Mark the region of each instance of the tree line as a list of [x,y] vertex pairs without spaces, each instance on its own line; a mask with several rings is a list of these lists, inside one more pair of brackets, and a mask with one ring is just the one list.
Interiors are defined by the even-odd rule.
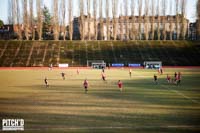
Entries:
[[197,0],[197,6],[196,7],[197,11],[196,9],[197,13],[196,11],[197,21],[197,39],[200,40],[200,0]]
[[[107,40],[118,40],[118,28],[122,28],[119,30],[121,31],[125,30],[125,38],[128,40],[137,40],[146,39],[144,40],[154,39],[158,36],[156,39],[160,39],[161,33],[163,41],[167,38],[165,26],[167,17],[161,17],[164,16],[171,15],[175,16],[176,25],[175,30],[177,35],[177,39],[185,39],[186,30],[184,30],[187,26],[185,22],[186,10],[186,4],[187,0],[77,0],[77,3],[74,3],[73,0],[52,0],[52,6],[49,11],[45,4],[43,0],[8,0],[8,8],[9,12],[8,19],[9,23],[16,26],[16,32],[19,40],[25,39],[28,40],[30,39],[35,40],[37,35],[37,40],[41,40],[50,35],[54,40],[65,39],[73,40],[74,26],[73,21],[75,12],[78,14],[78,19],[79,23],[78,27],[80,32],[80,39],[83,40],[87,39],[88,40],[103,40],[105,36],[106,36]],[[169,21],[170,29],[170,35],[169,39],[172,40],[173,38],[173,34],[172,21]],[[138,23],[138,27],[135,26],[136,18]],[[151,38],[149,35],[149,30],[146,29],[151,29]],[[93,38],[91,34],[92,29],[94,33]],[[163,27],[160,31],[160,27],[162,22]],[[104,29],[106,24],[106,33],[105,35]],[[78,6],[77,10],[74,9],[75,6]],[[87,26],[84,24],[87,20]],[[158,25],[155,28],[155,23]],[[112,26],[112,32],[110,31]],[[155,17],[157,20],[155,21]],[[141,36],[143,33],[143,37]],[[121,38],[123,38],[121,34]]]

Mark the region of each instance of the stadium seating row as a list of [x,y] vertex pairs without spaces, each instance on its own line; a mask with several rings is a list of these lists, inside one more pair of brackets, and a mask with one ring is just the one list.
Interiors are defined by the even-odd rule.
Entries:
[[0,66],[10,66],[8,67],[17,66],[47,66],[52,63],[55,67],[60,63],[67,63],[71,66],[86,66],[87,60],[103,60],[107,63],[124,63],[126,66],[130,63],[141,63],[141,65],[143,61],[153,61],[157,60],[162,61],[164,65],[177,66],[175,65],[184,66],[196,66],[200,64],[199,55],[200,57],[200,47],[199,42],[183,41],[134,41],[126,42],[116,41],[112,42],[110,41],[90,41],[86,42],[78,41],[0,41]]

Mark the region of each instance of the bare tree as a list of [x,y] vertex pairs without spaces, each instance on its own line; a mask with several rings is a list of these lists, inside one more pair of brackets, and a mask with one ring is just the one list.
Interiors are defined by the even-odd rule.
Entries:
[[28,18],[27,5],[27,0],[23,0],[23,4],[22,2],[23,6],[23,28],[26,40],[30,39],[29,38],[28,31],[29,24],[28,26]]
[[177,38],[175,39],[179,40],[180,33],[179,29],[180,30],[179,20],[180,22],[179,17],[179,0],[176,0],[176,30]]
[[91,16],[90,11],[90,0],[87,0],[87,13],[88,11],[87,15],[88,14],[87,18],[88,26],[88,40],[91,40],[91,38],[90,34],[91,36],[90,31],[90,20]]
[[166,0],[162,0],[162,16],[163,14],[162,19],[162,23],[163,27],[162,32],[163,40],[166,40],[166,23],[165,25],[166,21]]
[[186,32],[187,27],[186,29],[187,24],[187,21],[185,19],[186,13],[185,15],[186,10],[185,12],[186,8],[185,10],[186,6],[186,2],[187,1],[183,0],[181,2],[181,26],[182,24],[181,29],[181,37],[184,41],[185,40]]
[[128,4],[128,0],[125,0],[125,6],[124,4],[125,12],[125,20],[126,26],[125,24],[126,28],[126,40],[129,40],[129,23],[128,10],[128,6],[129,8]]
[[131,9],[132,23],[132,29],[131,36],[132,40],[135,40],[136,33],[135,26],[135,0],[131,0],[131,7],[132,11]]
[[[121,7],[120,10],[121,14],[119,19],[120,23],[120,40],[123,40],[124,36],[124,22],[123,11],[122,7],[123,9],[123,6],[119,6]],[[120,3],[123,4],[123,3],[124,2]]]
[[109,0],[106,0],[106,18],[107,32],[107,40],[110,40],[110,24],[109,11]]
[[72,40],[73,38],[73,27],[72,18],[73,16],[71,15],[73,14],[72,11],[73,3],[71,0],[68,0],[68,7],[69,5],[68,10],[69,16],[68,14],[69,18],[69,39]]
[[144,32],[145,38],[147,41],[149,36],[148,33],[148,27],[149,15],[148,17],[149,13],[149,0],[145,0],[145,11],[144,24]]
[[113,39],[116,40],[117,36],[116,38],[117,32],[117,24],[116,20],[117,10],[118,0],[112,0],[112,12],[113,18],[112,22],[113,26]]
[[61,29],[63,37],[63,40],[65,40],[66,36],[66,25],[65,21],[66,17],[66,2],[67,1],[63,0],[61,1],[61,5],[62,17],[61,16],[62,21],[61,24],[62,22],[61,27]]
[[84,21],[85,23],[84,19],[85,21],[84,14],[84,5],[83,0],[80,0],[80,23],[79,27],[80,31],[80,36],[81,40],[84,40],[85,36],[84,33],[85,25]]
[[23,28],[21,24],[20,25],[21,21],[20,23],[21,18],[20,9],[20,3],[19,2],[21,1],[17,0],[16,1],[16,8],[17,22],[17,29],[18,39],[21,40],[22,40],[22,28]]
[[102,8],[103,8],[102,0],[99,0],[99,13],[100,19],[99,17],[100,21],[100,40],[103,40],[104,35],[103,30],[104,26],[103,28],[104,24],[103,26],[103,12]]
[[42,40],[42,29],[43,25],[42,22],[43,24],[42,16],[41,3],[42,1],[41,0],[37,0],[36,2],[37,8],[37,25],[38,39],[41,40]]
[[[12,6],[11,10],[12,8],[12,15],[11,13],[12,20],[12,24],[15,25],[16,23],[17,9],[17,5],[16,0],[10,0],[11,5],[12,4],[11,8]],[[10,10],[9,8],[8,10]]]
[[97,13],[96,8],[97,10],[97,5],[96,0],[93,0],[93,6],[94,20],[94,40],[97,40],[97,27],[96,22],[97,18],[96,17]]
[[197,19],[197,28],[196,26],[197,32],[197,38],[199,41],[200,37],[200,0],[197,0],[196,13],[197,17],[196,15]]
[[59,26],[58,17],[58,0],[53,0],[53,26],[54,40],[58,40],[59,38],[59,30],[58,32],[59,27],[57,26]]
[[157,39],[160,40],[160,0],[157,0]]
[[154,36],[155,31],[154,30],[156,29],[154,29],[155,15],[155,8],[154,3],[155,5],[155,0],[151,0],[151,5],[152,3],[151,8],[151,38],[153,41],[155,37]]
[[[170,31],[170,40],[172,40],[173,36],[173,27],[172,22],[172,18],[171,16],[169,22],[170,20],[170,27],[169,25]],[[173,6],[172,0],[170,2],[170,13],[171,15],[173,10],[172,7],[173,7],[172,4]]]
[[[14,12],[13,7],[13,1],[12,0],[8,0],[8,23],[10,24],[14,24],[13,17],[13,10]],[[12,10],[12,11],[9,10],[13,9]]]
[[138,35],[139,40],[143,39],[141,37],[142,34],[141,29],[142,15],[142,10],[143,0],[138,0],[138,7],[139,19],[138,20],[139,22]]
[[29,19],[29,28],[31,32],[32,38],[33,41],[35,38],[34,24],[33,10],[33,0],[29,0],[29,5],[30,9],[29,10],[30,14]]

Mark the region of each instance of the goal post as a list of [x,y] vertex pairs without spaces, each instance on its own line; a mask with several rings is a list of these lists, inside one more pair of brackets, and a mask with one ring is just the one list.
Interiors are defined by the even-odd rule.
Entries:
[[144,68],[149,69],[158,69],[162,67],[162,62],[160,61],[144,61]]
[[91,67],[97,69],[101,69],[106,67],[106,62],[105,64],[104,60],[87,60],[87,67]]

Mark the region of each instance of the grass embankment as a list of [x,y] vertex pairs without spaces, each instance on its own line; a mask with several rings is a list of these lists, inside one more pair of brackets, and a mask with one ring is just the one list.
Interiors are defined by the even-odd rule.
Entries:
[[200,47],[199,42],[184,41],[130,41],[126,42],[118,41],[33,41],[0,41],[0,66],[47,66],[51,63],[56,66],[60,63],[67,63],[71,66],[86,66],[88,60],[103,60],[108,63],[124,63],[126,66],[129,63],[141,63],[141,64],[145,61],[162,61],[163,65],[174,66],[199,66],[200,62],[199,58],[200,54]]

